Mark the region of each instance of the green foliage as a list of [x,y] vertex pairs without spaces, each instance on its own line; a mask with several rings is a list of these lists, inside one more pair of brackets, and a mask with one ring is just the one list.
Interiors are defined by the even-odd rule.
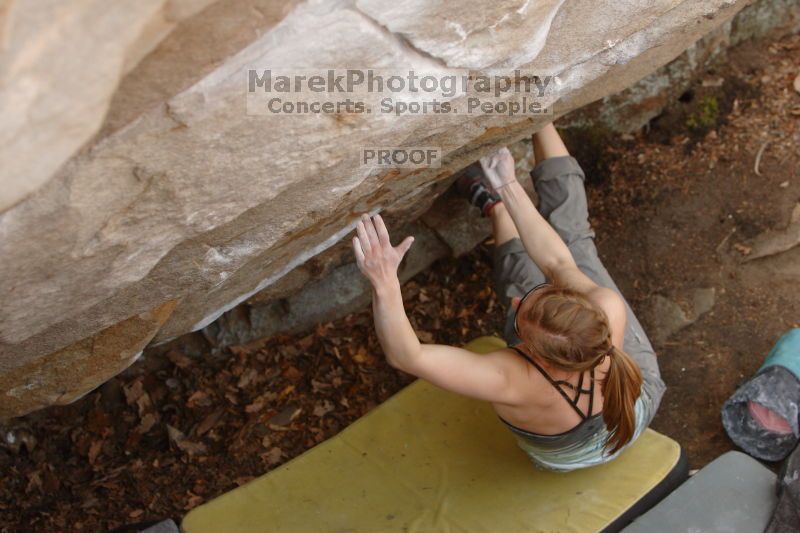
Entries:
[[720,112],[719,107],[719,103],[716,96],[711,95],[703,97],[697,105],[696,109],[689,115],[686,121],[686,125],[691,129],[704,129],[713,127],[716,123],[719,117]]

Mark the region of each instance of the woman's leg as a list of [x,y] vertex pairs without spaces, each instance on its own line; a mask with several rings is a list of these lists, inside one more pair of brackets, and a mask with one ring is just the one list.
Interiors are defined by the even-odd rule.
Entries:
[[[533,136],[534,148],[537,153],[537,165],[531,174],[540,200],[539,210],[567,244],[579,268],[598,285],[610,288],[622,295],[598,256],[594,241],[595,234],[588,220],[588,208],[584,184],[585,176],[577,161],[568,154],[552,123]],[[627,319],[623,348],[637,363],[641,368],[647,389],[654,402],[651,416],[655,413],[666,386],[661,379],[656,356],[650,342],[641,325],[623,295],[627,312]]]
[[[515,311],[510,302],[513,297],[521,298],[533,287],[545,281],[545,276],[527,253],[519,237],[518,231],[504,204],[500,202],[489,211],[495,244],[494,263],[495,290],[506,312],[506,322],[504,328],[504,337],[510,345],[518,344],[520,340],[514,332],[513,323]],[[568,155],[568,151],[551,123],[543,128],[534,136],[533,143],[536,161]]]
[[504,204],[499,202],[490,212],[495,244],[493,262],[494,288],[506,313],[506,318],[503,334],[504,338],[509,345],[518,345],[521,341],[514,332],[513,321],[515,311],[510,302],[513,297],[521,298],[533,287],[545,281],[545,276],[532,260],[525,250],[514,223]]
[[570,155],[563,141],[552,123],[550,123],[532,135],[532,141],[535,159],[537,163],[550,158],[566,156]]

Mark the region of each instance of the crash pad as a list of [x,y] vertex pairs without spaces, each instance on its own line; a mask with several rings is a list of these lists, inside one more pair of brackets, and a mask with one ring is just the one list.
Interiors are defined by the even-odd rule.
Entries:
[[[181,527],[187,533],[213,533],[264,531],[298,532],[468,531],[472,532],[591,531],[618,530],[666,495],[685,479],[686,465],[678,443],[650,429],[611,463],[563,474],[538,470],[518,446],[511,432],[500,422],[489,404],[450,393],[419,379],[338,434],[278,468],[187,513]],[[465,346],[475,352],[484,353],[506,346],[498,337],[482,337]]]
[[776,504],[776,475],[756,460],[740,452],[732,451],[719,457],[704,467],[685,483],[652,509],[635,520],[629,527],[625,528],[625,533],[662,533],[685,532],[724,533],[748,533],[763,532],[769,521]]

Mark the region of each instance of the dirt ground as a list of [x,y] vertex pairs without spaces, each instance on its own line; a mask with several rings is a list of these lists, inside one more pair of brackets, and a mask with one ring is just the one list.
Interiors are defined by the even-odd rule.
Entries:
[[[789,328],[800,326],[800,247],[749,261],[760,250],[751,240],[764,232],[785,228],[800,197],[800,96],[791,86],[800,69],[800,36],[771,43],[745,44],[732,53],[730,63],[711,71],[643,133],[610,140],[596,155],[605,169],[589,174],[590,209],[600,251],[609,270],[653,337],[668,390],[653,426],[681,442],[694,469],[733,447],[720,424],[719,408],[740,382],[755,371],[776,339]],[[73,405],[45,410],[0,426],[0,531],[99,531],[171,517],[179,520],[188,510],[287,461],[336,433],[412,381],[384,363],[372,326],[370,309],[366,309],[302,335],[279,336],[231,349],[221,357],[191,358],[176,348],[164,358],[147,358]],[[462,258],[442,260],[403,286],[410,319],[424,342],[461,344],[476,336],[501,332],[503,314],[490,287],[491,241]],[[657,297],[684,305],[688,318],[677,326],[651,310]],[[713,289],[713,307],[698,318],[689,307],[696,289]]]
[[590,188],[590,207],[601,257],[649,331],[657,337],[665,319],[648,312],[656,294],[684,303],[696,289],[714,289],[714,307],[687,327],[654,344],[668,390],[652,427],[675,438],[685,448],[692,468],[698,468],[733,447],[721,427],[720,407],[737,386],[756,371],[773,344],[783,332],[800,324],[800,247],[755,260],[752,240],[764,232],[785,229],[800,198],[800,96],[792,87],[794,78],[800,74],[800,41],[797,36],[777,42],[742,45],[730,54],[731,62],[709,72],[662,116],[653,121],[649,132],[608,149],[612,156],[609,175],[600,185]]

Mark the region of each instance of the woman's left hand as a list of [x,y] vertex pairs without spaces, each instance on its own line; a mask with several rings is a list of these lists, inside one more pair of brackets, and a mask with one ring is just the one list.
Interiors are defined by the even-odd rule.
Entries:
[[363,214],[356,227],[358,237],[353,237],[353,246],[359,270],[369,279],[374,288],[378,289],[389,283],[397,283],[397,268],[414,240],[412,236],[406,237],[398,246],[392,247],[386,226],[379,214],[371,218],[367,214]]

